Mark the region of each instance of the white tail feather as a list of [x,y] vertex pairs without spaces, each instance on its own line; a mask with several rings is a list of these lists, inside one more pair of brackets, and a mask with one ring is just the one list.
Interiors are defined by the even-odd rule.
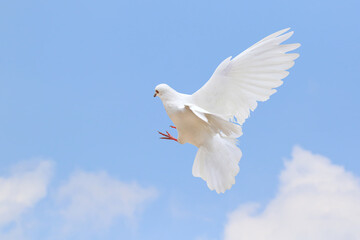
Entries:
[[199,177],[206,181],[208,186],[211,190],[215,189],[217,193],[223,193],[232,186],[235,182],[235,177],[239,171],[239,167],[238,164],[242,155],[241,151],[236,145],[236,139],[227,137],[220,136],[219,134],[216,134],[204,144],[200,147],[197,153],[193,166],[192,172],[194,177]]

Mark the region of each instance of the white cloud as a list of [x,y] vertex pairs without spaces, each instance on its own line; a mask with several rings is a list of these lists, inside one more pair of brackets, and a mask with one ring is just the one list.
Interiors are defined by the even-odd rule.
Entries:
[[47,196],[47,189],[53,170],[53,162],[46,160],[37,159],[37,160],[24,161],[14,166],[9,175],[0,177],[0,239],[5,240],[13,240],[26,239],[24,231],[32,225],[31,221],[26,223],[26,217],[32,208],[42,199]]
[[266,240],[270,239],[283,240],[302,240],[306,239],[319,240],[337,240],[342,239],[351,240],[360,239],[360,188],[359,179],[340,166],[332,164],[330,160],[320,155],[316,155],[304,150],[299,147],[295,147],[292,154],[292,160],[285,163],[285,168],[280,176],[280,185],[277,195],[260,212],[258,204],[248,204],[242,205],[236,210],[230,214],[225,229],[225,240]]
[[38,201],[46,196],[48,183],[52,174],[53,165],[51,161],[41,160],[42,161],[30,162],[24,162],[14,167],[12,173],[7,177],[0,177],[0,227],[10,223],[19,219],[20,216],[28,209],[34,206]]
[[61,209],[61,213],[66,222],[65,231],[71,231],[83,227],[94,230],[97,230],[109,227],[112,223],[120,217],[124,218],[128,221],[133,221],[147,202],[157,197],[157,191],[153,188],[144,188],[135,183],[124,183],[109,176],[106,172],[94,173],[90,173],[81,171],[74,174],[67,183],[60,187],[58,194],[58,199],[62,205]]

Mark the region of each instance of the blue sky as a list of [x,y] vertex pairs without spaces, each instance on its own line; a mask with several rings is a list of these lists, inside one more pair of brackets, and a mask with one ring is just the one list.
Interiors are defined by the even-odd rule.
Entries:
[[[358,1],[236,1],[37,1],[14,1],[0,1],[0,139],[1,179],[17,186],[19,190],[31,192],[32,201],[20,204],[16,211],[6,205],[10,201],[0,201],[0,208],[9,209],[8,217],[0,221],[1,237],[12,239],[92,239],[222,239],[231,214],[237,207],[249,202],[257,202],[265,209],[267,203],[278,196],[279,176],[284,169],[284,159],[297,159],[297,153],[292,150],[295,145],[301,146],[302,150],[320,154],[331,159],[331,163],[343,167],[355,176],[360,176],[358,153],[360,130],[358,126],[360,103],[358,96],[360,69],[360,61]],[[152,98],[155,85],[165,82],[180,92],[193,93],[205,83],[220,62],[229,56],[234,56],[267,35],[289,26],[296,32],[288,42],[303,44],[298,51],[301,55],[278,91],[267,103],[261,103],[244,125],[244,134],[238,141],[243,154],[240,164],[240,172],[232,189],[221,195],[211,192],[203,180],[191,176],[192,165],[197,149],[193,146],[160,140],[156,130],[168,130],[171,123],[159,99]],[[124,200],[124,196],[132,189],[139,190],[133,194],[135,205]],[[88,206],[74,200],[83,197],[89,201]],[[114,206],[118,204],[122,207],[100,211],[105,206]],[[76,213],[77,205],[85,207]],[[28,186],[20,185],[33,182]]]

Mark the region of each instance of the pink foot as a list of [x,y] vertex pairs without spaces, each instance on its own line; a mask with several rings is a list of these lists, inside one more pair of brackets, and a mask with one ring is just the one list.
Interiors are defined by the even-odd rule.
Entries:
[[179,141],[177,139],[172,136],[171,135],[167,130],[166,133],[168,134],[161,133],[163,132],[158,131],[158,133],[162,135],[163,136],[165,137],[161,137],[161,139],[165,139],[170,140]]
[[176,127],[171,125],[170,126],[170,127],[176,129]]

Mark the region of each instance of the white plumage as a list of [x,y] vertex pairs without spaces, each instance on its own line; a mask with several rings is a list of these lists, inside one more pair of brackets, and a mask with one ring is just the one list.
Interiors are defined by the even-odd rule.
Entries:
[[286,53],[298,48],[300,44],[280,44],[292,36],[293,32],[287,32],[289,28],[272,34],[258,42],[234,58],[228,57],[217,68],[210,79],[205,85],[192,95],[182,94],[177,92],[166,84],[160,84],[155,89],[155,95],[160,97],[167,113],[178,130],[178,142],[193,144],[199,148],[194,163],[192,172],[195,177],[200,177],[206,181],[209,188],[219,193],[231,188],[235,181],[235,177],[239,171],[238,163],[242,155],[241,151],[236,145],[236,139],[242,135],[241,126],[249,116],[251,111],[255,110],[258,101],[266,101],[277,90],[273,89],[283,84],[282,79],[288,75],[287,69],[291,68],[294,64],[294,60],[300,56],[296,53]]

